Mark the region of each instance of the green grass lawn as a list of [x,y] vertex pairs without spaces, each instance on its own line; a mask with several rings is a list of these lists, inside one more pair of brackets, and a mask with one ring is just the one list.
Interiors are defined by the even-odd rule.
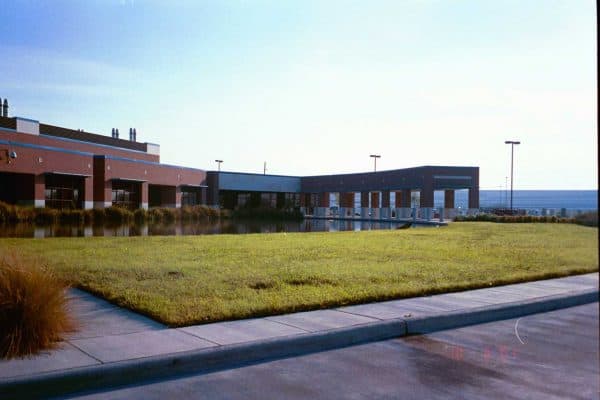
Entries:
[[0,239],[0,253],[15,249],[26,257],[41,257],[50,268],[73,285],[97,293],[115,303],[146,314],[172,326],[282,313],[443,292],[587,272],[598,271],[598,229],[568,224],[526,224],[452,223],[448,227],[354,232],[147,237],[116,238],[112,237],[29,239]]

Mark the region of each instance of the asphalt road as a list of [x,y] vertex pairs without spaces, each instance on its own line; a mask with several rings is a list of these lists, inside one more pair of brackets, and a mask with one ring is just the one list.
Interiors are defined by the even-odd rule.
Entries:
[[599,303],[595,303],[552,312],[419,336],[406,337],[247,366],[229,370],[156,382],[77,397],[81,399],[399,399],[468,399],[492,398],[515,399],[600,399],[599,322]]

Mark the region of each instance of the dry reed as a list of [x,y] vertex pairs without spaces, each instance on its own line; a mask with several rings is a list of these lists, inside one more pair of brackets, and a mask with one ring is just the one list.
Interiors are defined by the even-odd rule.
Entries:
[[35,354],[41,351],[55,347],[65,334],[75,330],[75,324],[67,311],[66,287],[55,277],[37,262],[26,260],[18,254],[0,254],[0,358],[12,358]]

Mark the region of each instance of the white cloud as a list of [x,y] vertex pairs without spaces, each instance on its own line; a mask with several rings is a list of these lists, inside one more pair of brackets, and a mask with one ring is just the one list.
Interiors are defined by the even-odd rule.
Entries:
[[0,46],[0,52],[7,59],[14,60],[10,63],[1,63],[0,68],[0,78],[3,82],[2,86],[10,90],[29,90],[44,91],[61,95],[65,94],[86,96],[91,95],[107,95],[126,86],[129,81],[136,79],[136,71],[99,61],[83,59],[70,55],[37,48],[27,48],[11,46]]

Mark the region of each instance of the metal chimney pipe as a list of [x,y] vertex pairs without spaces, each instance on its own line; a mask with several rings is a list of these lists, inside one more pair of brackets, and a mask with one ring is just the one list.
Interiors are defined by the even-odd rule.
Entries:
[[8,101],[5,97],[3,104],[2,109],[3,107],[3,115],[4,117],[8,117],[8,112],[9,104],[8,106]]
[[134,142],[137,141],[137,135],[136,128],[133,128],[133,140]]

